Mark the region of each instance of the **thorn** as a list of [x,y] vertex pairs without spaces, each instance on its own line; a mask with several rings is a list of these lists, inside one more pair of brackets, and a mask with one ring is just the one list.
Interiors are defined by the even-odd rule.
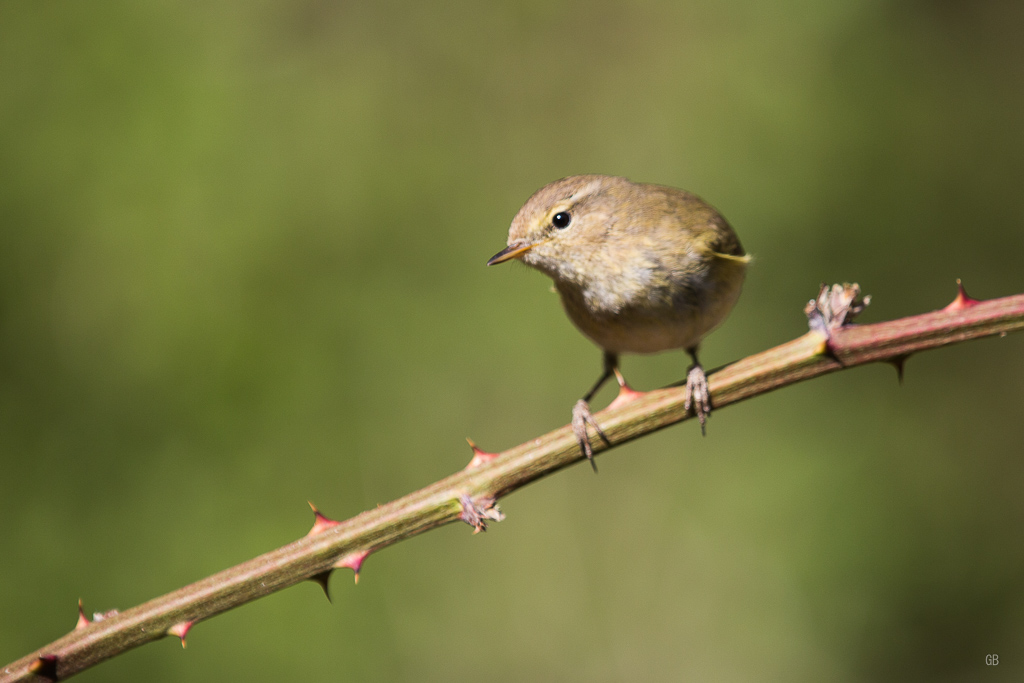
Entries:
[[88,627],[91,622],[86,616],[84,612],[83,607],[82,601],[80,598],[78,601],[78,619],[74,628],[74,630],[79,630]]
[[465,468],[467,470],[473,469],[482,465],[498,457],[499,453],[488,452],[484,451],[477,446],[471,439],[467,437],[466,440],[474,453],[473,457],[469,463]]
[[180,638],[182,647],[184,650],[186,647],[186,637],[195,622],[194,619],[177,623],[168,629],[167,634],[175,636]]
[[351,568],[354,572],[354,583],[358,585],[361,568],[364,561],[370,554],[370,550],[359,550],[347,554],[333,564],[333,568]]
[[329,569],[325,571],[310,577],[310,580],[318,584],[322,589],[326,597],[330,603],[333,603],[329,591],[329,580],[333,569]]
[[58,656],[50,654],[40,655],[28,668],[29,672],[41,677],[54,681],[58,680],[57,670]]
[[902,385],[904,377],[904,368],[906,360],[909,358],[909,355],[901,355],[890,360],[889,363],[894,366],[897,372],[899,385]]
[[311,501],[307,501],[315,516],[314,524],[306,536],[311,536],[316,535],[340,524],[340,522],[330,519],[323,515],[315,505]]
[[459,500],[462,510],[460,516],[461,520],[474,527],[474,535],[487,530],[486,520],[501,521],[505,518],[493,498],[483,497],[476,502],[467,494],[461,494]]
[[618,394],[614,400],[608,405],[607,409],[613,409],[619,407],[635,400],[644,395],[644,392],[635,391],[630,387],[617,367],[614,367],[614,373],[620,388]]
[[948,311],[953,311],[964,310],[980,303],[980,301],[972,298],[966,292],[962,284],[961,279],[956,280],[958,290],[957,294],[953,301],[941,310]]

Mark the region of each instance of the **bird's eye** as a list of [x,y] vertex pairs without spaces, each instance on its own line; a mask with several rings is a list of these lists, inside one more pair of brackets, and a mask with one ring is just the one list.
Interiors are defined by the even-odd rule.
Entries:
[[570,224],[572,219],[571,214],[564,212],[559,212],[554,215],[552,219],[552,224],[559,229],[566,229]]

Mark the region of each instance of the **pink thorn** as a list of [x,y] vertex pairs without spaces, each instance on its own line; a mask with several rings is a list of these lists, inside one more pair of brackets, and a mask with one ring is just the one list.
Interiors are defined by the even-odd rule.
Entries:
[[333,568],[339,568],[346,567],[354,570],[354,582],[358,585],[361,567],[366,558],[370,555],[370,550],[355,551],[345,555],[341,559],[334,563]]
[[186,648],[186,636],[196,621],[192,620],[189,620],[187,621],[179,622],[168,629],[167,634],[179,637],[181,641],[182,649]]
[[608,409],[614,409],[631,402],[643,396],[645,392],[636,391],[631,388],[622,379],[619,392],[615,399],[609,404]]
[[79,630],[88,627],[91,623],[84,613],[82,601],[83,600],[79,599],[78,604],[78,619],[75,626],[74,630]]
[[957,311],[966,309],[978,304],[981,301],[971,298],[966,292],[959,277],[957,281],[958,292],[954,300],[943,309],[945,311]]
[[466,440],[470,446],[474,454],[473,458],[465,468],[467,470],[473,469],[482,465],[498,457],[499,453],[488,452],[484,451],[477,446],[468,436]]
[[340,522],[330,519],[323,515],[315,505],[311,501],[307,501],[315,516],[315,521],[307,536],[314,536],[340,524]]
[[644,392],[639,392],[632,389],[628,384],[618,367],[614,367],[614,374],[620,389],[616,398],[609,404],[608,408],[611,409],[619,407],[635,400],[644,395]]

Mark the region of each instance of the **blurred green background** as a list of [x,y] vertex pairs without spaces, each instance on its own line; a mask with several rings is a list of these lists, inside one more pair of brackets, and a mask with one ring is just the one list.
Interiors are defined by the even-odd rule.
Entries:
[[[496,451],[565,424],[572,404],[598,375],[601,354],[566,321],[545,277],[519,265],[487,269],[517,208],[541,185],[570,173],[599,172],[688,188],[722,209],[756,260],[731,319],[704,343],[703,361],[712,368],[803,333],[802,306],[822,281],[858,281],[875,299],[862,321],[876,321],[943,307],[959,276],[979,299],[1024,291],[1024,5],[1011,1],[689,2],[275,2],[11,2],[0,5],[0,577],[0,661],[12,661],[71,629],[79,596],[89,612],[131,606],[298,538],[312,522],[306,499],[340,519],[430,483],[469,461],[465,435]],[[914,356],[902,388],[889,366],[864,367],[793,387],[717,412],[703,440],[694,422],[664,431],[600,458],[601,475],[577,465],[502,502],[509,519],[481,537],[452,525],[369,558],[358,587],[338,571],[330,606],[314,584],[303,584],[197,626],[185,652],[170,638],[83,673],[80,680],[547,681],[1019,681],[1024,673],[1024,334]],[[638,389],[682,379],[686,356],[626,357],[624,371]]]

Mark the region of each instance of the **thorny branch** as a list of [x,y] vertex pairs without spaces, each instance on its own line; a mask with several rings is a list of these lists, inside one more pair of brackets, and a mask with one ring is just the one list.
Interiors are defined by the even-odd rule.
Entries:
[[[72,632],[0,670],[0,683],[39,680],[61,680],[132,648],[171,635],[185,643],[186,634],[198,622],[306,579],[318,582],[325,590],[332,570],[347,566],[358,576],[364,560],[374,551],[439,526],[462,519],[477,532],[486,530],[488,522],[504,519],[495,501],[527,484],[583,459],[570,425],[566,426],[501,453],[487,453],[470,441],[474,456],[465,469],[416,492],[342,522],[329,519],[313,506],[315,522],[306,536],[290,544],[123,612],[112,611],[89,620],[79,604],[78,622]],[[848,367],[879,361],[892,363],[901,371],[904,360],[912,353],[985,336],[1001,335],[1024,328],[1024,294],[979,302],[968,297],[958,282],[958,297],[942,310],[871,325],[852,325],[850,320],[868,304],[856,285],[822,286],[817,298],[806,305],[810,331],[799,338],[721,368],[708,377],[712,405],[718,408],[791,384]],[[624,389],[624,393],[596,417],[610,443],[595,443],[595,454],[688,418],[683,387],[674,386],[645,393]]]

